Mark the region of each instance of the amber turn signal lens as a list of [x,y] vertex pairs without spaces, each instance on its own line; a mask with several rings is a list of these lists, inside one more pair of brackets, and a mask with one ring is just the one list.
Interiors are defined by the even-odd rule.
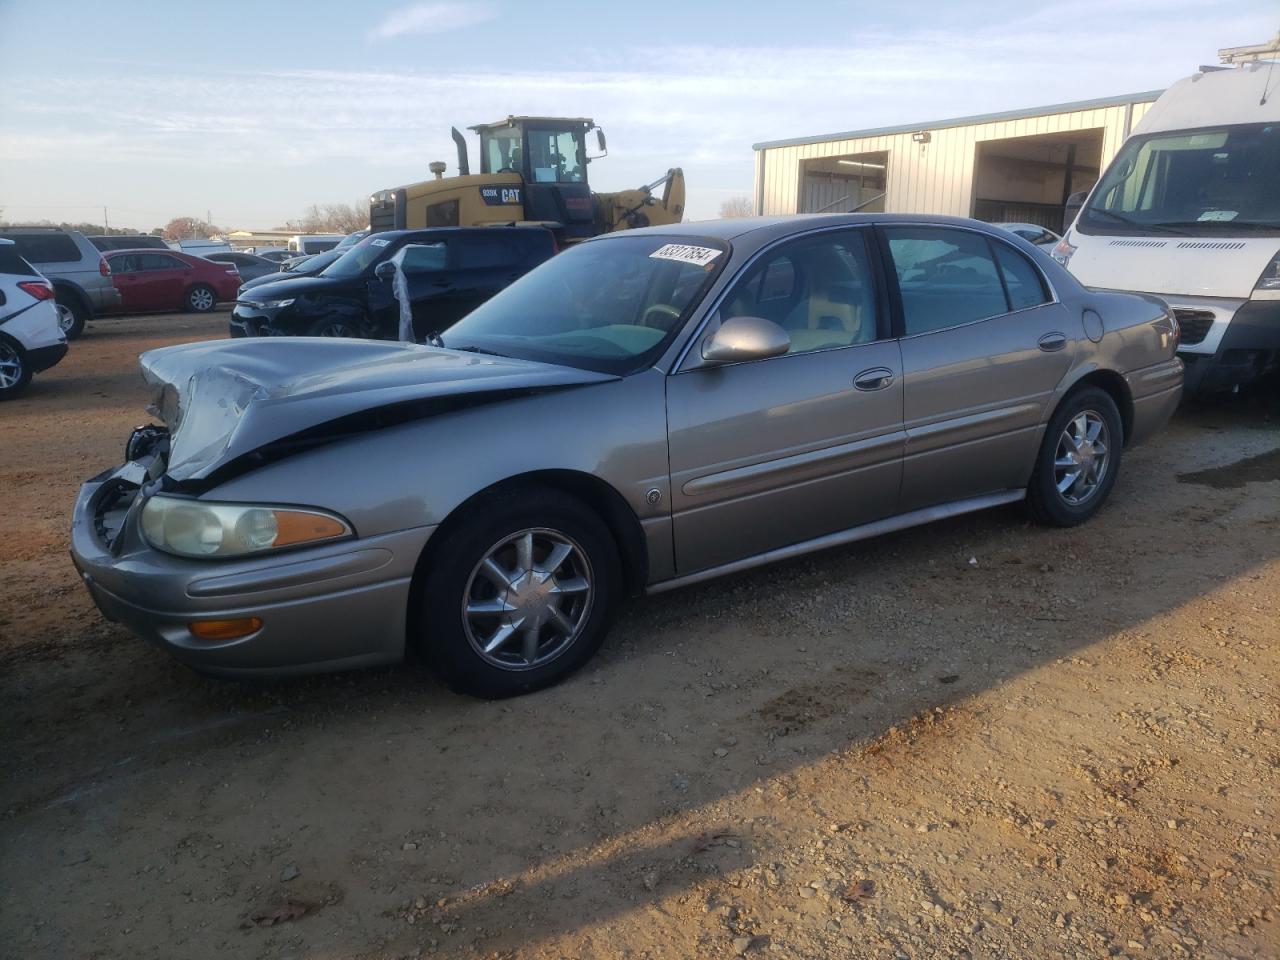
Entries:
[[330,517],[319,514],[276,509],[274,513],[277,526],[277,531],[273,546],[277,548],[294,544],[332,539],[344,536],[348,531],[342,523]]
[[210,641],[222,641],[242,638],[258,631],[263,623],[258,617],[236,619],[200,621],[189,622],[188,629],[198,639]]

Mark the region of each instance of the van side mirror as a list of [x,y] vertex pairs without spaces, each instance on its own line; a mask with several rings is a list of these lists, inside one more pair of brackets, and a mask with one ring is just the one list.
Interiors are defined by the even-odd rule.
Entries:
[[769,358],[787,353],[791,345],[789,335],[779,325],[765,318],[746,316],[737,316],[725,320],[716,331],[705,338],[700,351],[702,359],[709,364],[724,364]]
[[374,274],[379,279],[387,281],[393,281],[396,273],[396,265],[389,260],[380,263],[375,267]]

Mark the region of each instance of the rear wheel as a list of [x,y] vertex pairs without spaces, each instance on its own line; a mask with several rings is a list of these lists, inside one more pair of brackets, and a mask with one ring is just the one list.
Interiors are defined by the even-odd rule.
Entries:
[[1091,518],[1102,506],[1111,492],[1119,472],[1123,439],[1123,425],[1115,402],[1107,392],[1097,387],[1084,387],[1065,398],[1050,421],[1042,442],[1034,472],[1028,488],[1028,503],[1034,517],[1041,523],[1058,526],[1074,526]]
[[553,489],[533,489],[496,497],[474,508],[431,553],[438,560],[426,573],[421,648],[430,664],[454,690],[480,697],[499,699],[554,684],[582,666],[602,644],[620,594],[621,568],[616,546],[604,521],[581,502]]
[[11,399],[22,393],[31,381],[31,369],[24,352],[20,348],[5,340],[0,340],[0,401]]
[[217,303],[217,295],[213,288],[204,284],[200,284],[191,288],[186,295],[185,302],[187,308],[191,311],[201,313],[213,311]]
[[69,340],[78,338],[83,332],[87,318],[87,312],[80,302],[68,295],[58,292],[55,301],[58,317],[58,324],[65,337]]

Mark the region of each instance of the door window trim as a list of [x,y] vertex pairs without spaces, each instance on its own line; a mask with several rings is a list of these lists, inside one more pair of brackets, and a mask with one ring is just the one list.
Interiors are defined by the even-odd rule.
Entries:
[[667,375],[672,376],[709,369],[699,365],[687,366],[686,362],[690,353],[737,284],[760,259],[786,245],[830,233],[862,232],[873,284],[876,308],[876,339],[864,343],[841,345],[753,360],[738,361],[730,364],[717,364],[717,368],[826,353],[838,350],[847,350],[895,339],[888,295],[887,265],[874,232],[874,223],[828,225],[778,238],[754,252],[728,280],[717,294],[694,331],[681,350]]
[[[891,288],[890,295],[893,314],[893,338],[901,341],[940,334],[953,330],[962,329],[1047,306],[1061,303],[1054,284],[1037,263],[1014,245],[981,229],[965,225],[927,221],[882,221],[872,225],[877,236],[884,267],[885,278]],[[905,331],[905,318],[896,268],[890,269],[893,262],[886,230],[900,226],[934,228],[962,231],[977,235],[987,241],[991,257],[1004,290],[1007,305],[1011,305],[1003,270],[995,256],[994,244],[1003,244],[1027,261],[1039,276],[1048,297],[1044,302],[969,321],[938,329],[909,334]]]

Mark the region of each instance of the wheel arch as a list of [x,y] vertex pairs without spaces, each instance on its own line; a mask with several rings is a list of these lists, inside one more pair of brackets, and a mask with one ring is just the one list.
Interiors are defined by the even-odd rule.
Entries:
[[61,294],[75,300],[85,312],[86,318],[92,318],[94,314],[92,303],[86,291],[78,284],[64,278],[48,278],[55,292],[55,301]]
[[454,527],[463,522],[474,509],[492,498],[524,489],[539,487],[557,490],[583,502],[599,516],[609,530],[617,546],[623,571],[624,586],[629,596],[642,595],[648,576],[648,555],[644,533],[638,517],[618,491],[599,477],[576,470],[560,469],[542,469],[515,475],[494,483],[470,496],[452,510],[429,539],[416,564],[409,593],[408,627],[410,637],[415,635],[420,624],[422,595],[426,577],[440,547]]
[[1095,368],[1085,372],[1061,390],[1057,401],[1049,412],[1046,423],[1074,393],[1087,387],[1097,387],[1109,394],[1115,403],[1120,415],[1123,434],[1123,445],[1127,447],[1133,432],[1135,413],[1134,401],[1128,383],[1122,375],[1113,370],[1102,368]]

